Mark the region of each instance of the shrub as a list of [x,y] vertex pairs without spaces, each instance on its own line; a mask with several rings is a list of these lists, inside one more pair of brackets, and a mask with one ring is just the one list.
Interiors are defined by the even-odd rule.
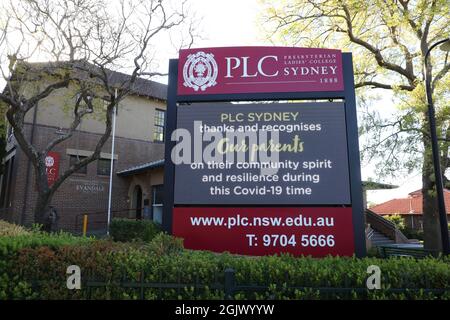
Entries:
[[402,216],[397,214],[393,214],[395,215],[384,216],[386,217],[384,218],[394,223],[397,228],[398,229],[403,232],[404,229],[405,231],[405,225],[404,220]]
[[114,241],[126,242],[129,241],[143,241],[147,242],[154,238],[161,230],[160,226],[152,221],[148,220],[138,220],[122,219],[116,218],[118,219],[113,219],[110,225],[110,234]]
[[[120,273],[125,273],[133,267],[133,263],[140,261],[134,258],[131,247],[123,248],[123,244],[106,241],[93,241],[89,243],[81,242],[76,245],[68,245],[44,246],[20,248],[5,264],[4,269],[0,268],[0,297],[7,299],[82,299],[87,297],[86,292],[71,291],[66,288],[66,271],[68,266],[75,265],[82,267],[82,275],[83,279],[94,273],[105,277],[118,278]],[[128,253],[124,257],[131,258],[120,263],[120,259],[115,259],[119,252]],[[123,271],[119,266],[127,264],[128,268]],[[20,290],[17,289],[20,283]]]
[[62,232],[50,234],[43,232],[34,232],[36,233],[31,233],[14,236],[8,236],[0,237],[0,259],[16,254],[21,248],[32,248],[46,246],[53,249],[65,245],[74,244],[86,244],[95,241],[91,238],[77,237],[68,233]]
[[424,238],[424,234],[422,230],[416,230],[408,228],[406,228],[401,232],[409,239],[413,239],[422,240],[423,242]]
[[1,220],[0,221],[0,237],[6,236],[10,236],[27,235],[31,233],[24,228],[24,227],[11,223]]
[[[92,244],[94,240],[90,238],[76,237],[70,234],[62,232],[50,234],[42,232],[27,232],[29,233],[12,236],[6,236],[0,237],[0,299],[6,299],[10,298],[19,299],[28,299],[39,298],[38,292],[32,288],[33,281],[23,281],[21,275],[21,268],[34,268],[35,266],[32,261],[27,260],[23,261],[24,265],[20,264],[22,260],[20,258],[22,250],[45,250],[49,253],[49,257],[56,256],[52,253],[59,248],[66,245],[80,245]],[[51,278],[46,278],[46,270],[42,270],[35,268],[34,280],[44,279],[51,282]],[[53,271],[64,266],[61,262],[50,259],[48,268]]]
[[[146,299],[224,299],[224,289],[216,284],[224,284],[224,269],[233,268],[236,272],[236,284],[241,285],[268,286],[267,290],[235,292],[234,299],[421,299],[450,298],[450,258],[446,257],[440,259],[430,258],[419,260],[407,258],[391,258],[393,259],[330,257],[319,259],[308,257],[293,257],[289,255],[258,257],[250,257],[179,249],[180,241],[160,233],[149,244],[112,242],[104,240],[80,243],[76,245],[44,246],[29,248],[22,248],[4,262],[5,268],[0,269],[0,299],[139,299],[140,288],[132,288],[120,285],[121,282],[140,282],[182,284],[181,288],[174,288],[170,285],[161,288],[145,288],[143,292]],[[381,283],[383,289],[371,291],[355,289],[365,287],[367,276],[367,268],[370,264],[380,266],[382,278]],[[66,285],[66,267],[73,264],[80,266],[82,273],[82,290],[67,290]],[[444,290],[440,292],[426,293],[422,290],[405,292],[389,291],[389,288],[427,288]],[[319,292],[317,287],[353,288],[351,292],[346,293],[337,291],[327,293]],[[103,287],[86,288],[87,279],[105,282]],[[196,283],[206,287],[196,288],[192,286]]]
[[381,257],[380,254],[379,249],[376,247],[371,247],[371,248],[367,250],[367,257],[376,257],[380,258]]
[[165,233],[161,233],[157,234],[149,244],[148,247],[152,253],[160,256],[166,254],[168,255],[172,254],[179,253],[183,250],[183,239],[174,237]]

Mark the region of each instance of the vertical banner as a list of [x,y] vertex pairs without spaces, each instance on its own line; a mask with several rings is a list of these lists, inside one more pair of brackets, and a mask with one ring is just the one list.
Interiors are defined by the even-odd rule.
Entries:
[[49,151],[45,159],[47,178],[49,186],[53,185],[53,183],[57,180],[59,173],[60,154],[57,152]]

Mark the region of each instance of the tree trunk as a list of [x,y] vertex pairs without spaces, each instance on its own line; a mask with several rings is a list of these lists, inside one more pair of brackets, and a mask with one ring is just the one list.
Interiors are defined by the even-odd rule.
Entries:
[[35,182],[36,182],[38,196],[35,204],[34,213],[34,219],[35,223],[41,224],[43,231],[49,232],[53,231],[56,218],[50,206],[50,204],[53,194],[49,188],[48,183],[44,157],[39,157],[39,158],[35,167],[36,178]]
[[48,232],[52,231],[52,221],[50,217],[51,207],[50,209],[49,202],[50,202],[46,194],[42,194],[38,193],[38,197],[35,204],[34,211],[34,217],[35,223],[43,225],[42,226],[42,230]]
[[[431,143],[430,138],[424,135],[423,138],[424,152],[424,156],[422,168],[422,176],[423,214],[424,245],[424,247],[429,250],[442,251],[442,247],[440,229],[439,212],[438,208],[437,195],[434,170]],[[424,121],[424,127],[428,132],[428,121]]]

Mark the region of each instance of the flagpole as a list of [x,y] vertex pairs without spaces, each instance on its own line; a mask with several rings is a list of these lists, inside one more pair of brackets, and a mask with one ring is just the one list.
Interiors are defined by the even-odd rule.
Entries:
[[111,158],[110,167],[109,188],[108,207],[107,228],[107,235],[109,235],[109,231],[111,219],[111,215],[112,193],[112,183],[113,173],[114,163],[115,141],[116,117],[117,109],[117,89],[115,89],[115,104],[113,108],[113,120],[112,137]]

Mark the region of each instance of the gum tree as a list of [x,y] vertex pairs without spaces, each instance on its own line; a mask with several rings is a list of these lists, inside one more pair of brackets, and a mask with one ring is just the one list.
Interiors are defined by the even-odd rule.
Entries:
[[[149,77],[160,74],[152,71],[152,58],[157,51],[154,43],[176,31],[183,46],[181,34],[188,32],[184,39],[192,43],[193,22],[187,14],[185,1],[153,0],[119,0],[115,1],[95,0],[9,0],[0,4],[0,63],[2,76],[6,84],[0,96],[7,119],[13,130],[16,141],[32,164],[38,196],[34,208],[35,222],[43,224],[48,231],[51,227],[49,220],[49,206],[56,191],[69,176],[82,167],[97,159],[111,132],[114,107],[132,90],[139,77]],[[99,111],[103,112],[100,118],[105,122],[105,129],[98,140],[92,155],[78,161],[61,174],[52,185],[48,185],[45,161],[47,153],[59,144],[70,139],[84,118]],[[67,100],[61,106],[70,114],[72,123],[60,135],[49,141],[45,147],[39,149],[25,133],[24,123],[26,115],[41,101],[65,91]],[[130,75],[126,78],[117,81],[112,71],[123,71]],[[37,60],[52,62],[43,64],[29,63]]]
[[377,101],[369,101],[370,107],[363,112],[361,134],[366,136],[366,142],[362,149],[364,161],[377,162],[377,171],[381,174],[394,176],[405,171],[420,170],[422,177],[423,208],[425,247],[429,249],[440,250],[441,245],[434,176],[424,83],[425,73],[433,74],[432,87],[436,106],[443,173],[450,165],[448,156],[450,137],[449,107],[450,79],[449,74],[450,66],[449,55],[439,50],[434,50],[428,68],[425,68],[424,59],[426,52],[433,43],[450,36],[450,8],[447,0],[378,0],[368,1],[346,0],[288,0],[277,2],[267,0],[262,2],[264,12],[262,17],[266,31],[272,40],[294,45],[342,48],[353,52],[357,93],[361,102],[367,102],[370,89],[388,90],[392,93],[397,109],[394,116],[387,119],[376,110]]

